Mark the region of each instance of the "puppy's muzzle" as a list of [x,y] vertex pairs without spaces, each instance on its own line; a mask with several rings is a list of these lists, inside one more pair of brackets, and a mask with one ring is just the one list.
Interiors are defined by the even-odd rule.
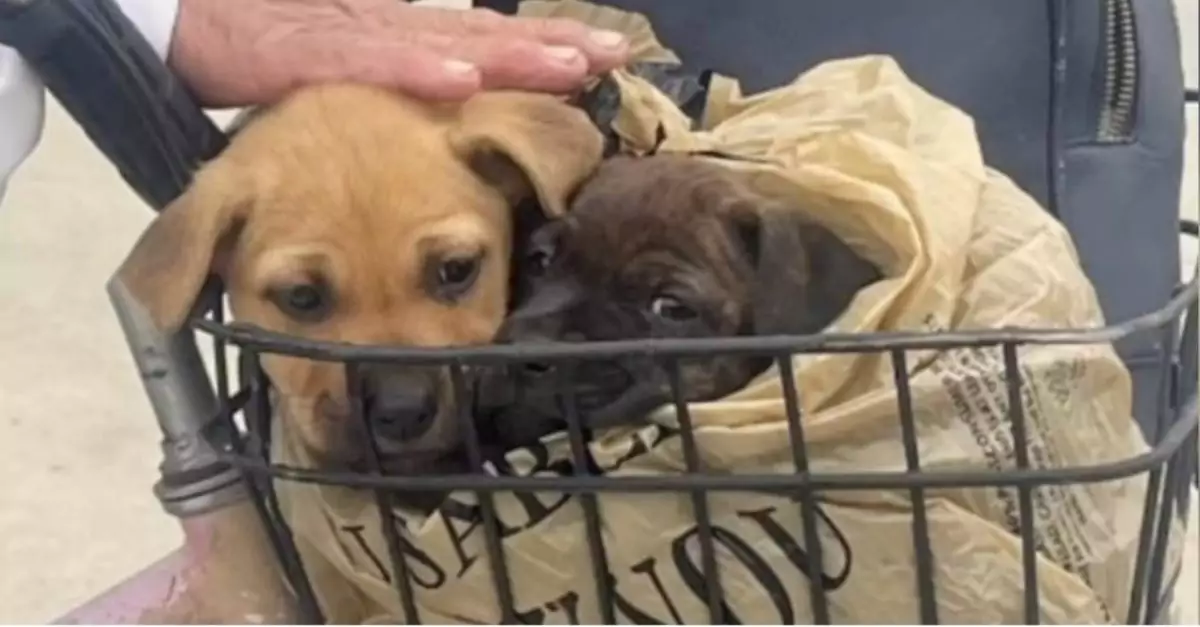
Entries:
[[[570,405],[590,428],[600,428],[628,422],[663,402],[662,387],[651,363],[638,359],[578,359],[565,361],[529,360],[508,368],[503,372],[494,371],[482,382],[478,399],[483,413],[490,416],[499,441],[508,445],[528,443],[540,435],[565,428],[564,418]],[[496,336],[499,343],[528,346],[556,342],[585,342],[605,339],[603,335],[586,332],[580,322],[587,322],[587,316],[580,313],[590,305],[570,289],[545,289],[509,318]]]
[[[568,323],[577,309],[585,304],[582,297],[582,288],[572,281],[561,281],[542,286],[528,301],[510,315],[498,331],[496,342],[502,344],[521,344],[532,345],[556,342],[581,342],[587,339],[583,334],[574,331]],[[520,374],[529,379],[547,379],[555,373],[555,364],[545,361],[525,361],[519,368]]]
[[397,443],[409,442],[420,438],[430,431],[438,416],[438,381],[434,373],[415,372],[410,368],[382,365],[371,365],[364,367],[362,374],[362,393],[365,414],[376,436]]

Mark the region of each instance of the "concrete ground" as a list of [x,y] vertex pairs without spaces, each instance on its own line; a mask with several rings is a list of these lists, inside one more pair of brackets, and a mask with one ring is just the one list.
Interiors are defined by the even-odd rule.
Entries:
[[[43,144],[13,182],[0,210],[0,622],[43,623],[98,593],[177,546],[181,537],[174,520],[163,514],[150,491],[159,458],[157,431],[103,290],[104,283],[151,216],[59,107],[51,106]],[[1188,573],[1179,584],[1184,624],[1197,624],[1196,534],[1200,525],[1193,505]],[[1197,0],[1178,0],[1190,86],[1197,85]],[[1193,107],[1189,112],[1189,158],[1181,214],[1197,217],[1197,117]]]

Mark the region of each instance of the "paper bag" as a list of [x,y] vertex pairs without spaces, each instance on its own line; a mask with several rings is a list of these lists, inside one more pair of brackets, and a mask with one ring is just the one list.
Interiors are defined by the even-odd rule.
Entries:
[[[717,162],[746,173],[760,189],[824,224],[884,270],[885,279],[861,291],[832,331],[963,330],[1014,326],[1084,328],[1105,324],[1066,230],[1006,177],[984,165],[971,118],[912,83],[890,57],[873,56],[826,62],[776,90],[745,98],[731,78],[713,76],[702,123],[696,128],[665,94],[629,72],[614,73],[620,105],[611,124],[623,152],[719,152]],[[838,491],[818,495],[821,573],[809,573],[801,507],[786,495],[721,491],[708,495],[726,618],[744,623],[810,623],[810,581],[824,587],[834,623],[911,623],[920,621],[908,491]],[[1143,477],[1094,484],[1043,486],[1033,494],[1042,623],[1121,623],[1126,615],[1145,488]],[[1148,448],[1131,415],[1131,379],[1110,345],[1021,347],[1021,397],[1034,469],[1097,464],[1136,456]],[[689,494],[600,494],[598,500],[619,622],[709,623],[695,517]],[[926,495],[939,619],[945,623],[1023,623],[1023,574],[1016,490],[998,488],[928,490]],[[373,494],[341,488],[280,482],[281,498],[328,619],[337,622],[400,622],[404,619]],[[908,360],[922,468],[1008,471],[1016,467],[1001,349],[981,347],[911,353]],[[793,365],[803,405],[809,464],[814,471],[902,471],[905,467],[890,354],[798,356]],[[497,494],[496,503],[514,598],[523,622],[594,623],[601,621],[580,500],[566,493]],[[501,620],[479,510],[473,494],[454,494],[430,516],[394,511],[421,618],[426,623],[493,623]],[[773,369],[728,398],[691,406],[702,466],[712,473],[793,473],[779,374]],[[685,469],[674,411],[662,408],[641,427],[613,430],[590,445],[590,454],[609,477],[675,474]],[[570,16],[635,35],[640,58],[672,63],[643,17],[577,1],[524,3],[525,14]],[[572,472],[566,436],[556,433],[534,447],[509,453],[507,473],[526,475]],[[309,465],[282,416],[276,423],[275,457],[290,465]]]

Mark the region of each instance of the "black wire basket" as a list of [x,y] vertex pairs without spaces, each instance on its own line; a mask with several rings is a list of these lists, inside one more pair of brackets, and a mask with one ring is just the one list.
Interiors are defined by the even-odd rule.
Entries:
[[[372,492],[382,522],[398,497],[415,492],[476,491],[500,617],[506,623],[520,622],[492,497],[501,492],[557,491],[572,494],[581,508],[596,594],[604,623],[634,622],[620,607],[609,576],[598,495],[615,492],[674,492],[689,495],[700,555],[701,595],[712,623],[735,621],[724,600],[717,554],[720,539],[708,510],[708,496],[721,490],[794,495],[801,513],[806,573],[822,572],[822,542],[815,530],[823,495],[832,491],[903,491],[912,500],[911,534],[916,576],[911,586],[923,623],[938,623],[938,592],[932,575],[938,557],[931,549],[926,493],[947,488],[1005,489],[1017,492],[1017,520],[1031,520],[1034,492],[1047,486],[1096,483],[1143,475],[1147,482],[1127,613],[1114,622],[1149,623],[1164,621],[1175,574],[1168,562],[1172,524],[1186,507],[1197,465],[1197,284],[1194,278],[1157,311],[1101,329],[842,335],[556,345],[537,348],[496,346],[435,351],[313,343],[225,323],[222,306],[211,306],[195,325],[213,336],[220,419],[206,439],[218,447],[221,458],[240,472],[269,531],[274,549],[307,621],[318,623],[325,619],[276,491],[280,482],[318,483]],[[350,382],[364,364],[382,362],[449,369],[461,399],[470,393],[463,372],[474,366],[552,361],[582,363],[632,354],[658,362],[671,383],[686,471],[672,476],[608,477],[592,472],[587,457],[588,435],[568,402],[564,416],[574,461],[567,476],[493,476],[483,473],[484,453],[471,415],[461,416],[474,475],[386,477],[375,462],[367,473],[331,473],[279,465],[271,459],[271,390],[260,359],[272,353],[343,363]],[[219,151],[225,140],[109,0],[38,2],[6,0],[5,42],[23,50],[50,87],[140,194],[158,208],[180,193],[194,167]],[[1162,345],[1152,416],[1138,416],[1150,447],[1145,453],[1099,466],[1034,468],[1028,455],[1026,418],[1020,401],[1022,346],[1105,344],[1149,335]],[[905,470],[898,472],[821,473],[809,469],[799,391],[790,375],[792,354],[857,353],[889,354],[898,398],[896,418],[905,454]],[[1013,470],[964,472],[922,470],[907,366],[914,352],[982,347],[1002,354],[1014,453]],[[795,472],[767,475],[702,472],[678,366],[682,360],[724,353],[762,356],[778,362]],[[422,623],[405,558],[403,539],[392,524],[382,524],[397,596],[406,623]],[[1033,525],[1020,524],[1024,613],[1027,624],[1040,621],[1038,550]],[[812,577],[807,590],[789,590],[790,595],[808,595],[814,623],[830,624],[828,590]],[[231,348],[241,349],[237,385],[231,383]],[[1186,223],[1182,231],[1197,236],[1196,223]],[[372,428],[359,411],[364,430]]]
[[[1198,410],[1194,387],[1179,382],[1197,380],[1197,282],[1193,278],[1157,311],[1120,324],[1089,330],[1005,329],[981,332],[902,333],[560,344],[537,347],[495,346],[439,350],[355,346],[310,342],[225,322],[218,306],[195,324],[215,341],[217,385],[225,427],[237,433],[223,454],[251,486],[285,572],[307,619],[321,623],[323,616],[278,499],[276,481],[324,484],[373,491],[381,520],[386,522],[395,499],[405,493],[460,490],[477,492],[500,616],[508,625],[528,618],[516,609],[492,496],[499,492],[563,491],[577,499],[583,515],[600,614],[607,624],[633,620],[621,612],[609,576],[597,494],[615,492],[687,492],[693,509],[704,583],[702,596],[713,624],[737,621],[724,602],[716,553],[719,542],[708,511],[707,496],[716,491],[744,491],[796,495],[803,522],[808,572],[822,572],[822,544],[815,527],[823,491],[906,491],[914,504],[911,532],[916,578],[912,585],[922,623],[938,623],[938,604],[925,493],[932,490],[982,488],[1015,490],[1019,520],[1032,520],[1035,491],[1046,486],[1098,483],[1145,474],[1147,481],[1128,616],[1112,617],[1116,622],[1151,623],[1164,620],[1175,574],[1167,558],[1172,524],[1185,511],[1196,464]],[[658,362],[670,381],[686,472],[671,476],[608,477],[592,472],[587,455],[588,432],[568,405],[565,416],[574,463],[565,476],[496,476],[483,473],[484,453],[472,416],[460,411],[474,474],[431,476],[385,476],[374,453],[369,473],[327,472],[275,464],[270,457],[271,421],[270,385],[259,363],[262,355],[281,354],[344,364],[348,382],[355,382],[362,365],[379,363],[448,368],[463,407],[470,406],[465,369],[486,365],[556,362],[582,363],[633,354]],[[1148,452],[1134,457],[1094,466],[1034,468],[1029,460],[1026,417],[1022,411],[1021,347],[1035,345],[1078,345],[1108,343],[1136,336],[1154,335],[1170,350],[1164,350]],[[900,472],[820,473],[808,469],[799,391],[793,382],[791,356],[806,353],[884,353],[890,355],[899,402],[896,410],[907,468]],[[1002,353],[1016,468],[1010,471],[922,471],[907,364],[913,351],[944,350],[984,347]],[[795,471],[789,474],[715,474],[701,470],[679,368],[681,360],[724,353],[767,357],[776,361],[783,389]],[[407,624],[422,622],[413,594],[410,569],[403,556],[405,541],[391,524],[383,524],[395,587]],[[1038,548],[1033,524],[1020,524],[1025,621],[1039,623]],[[827,589],[814,577],[807,593],[815,623],[830,623]],[[230,386],[229,347],[241,349],[239,387]],[[1184,223],[1181,231],[1195,236],[1196,224]],[[355,417],[371,433],[360,406]]]

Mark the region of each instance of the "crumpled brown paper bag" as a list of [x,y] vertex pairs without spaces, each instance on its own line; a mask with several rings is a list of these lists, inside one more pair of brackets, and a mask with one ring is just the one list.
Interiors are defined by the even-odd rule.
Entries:
[[[623,107],[614,125],[626,153],[716,151],[751,161],[720,160],[746,173],[764,192],[793,200],[786,205],[810,213],[886,270],[886,279],[862,291],[834,326],[837,331],[934,330],[1019,326],[1071,328],[1103,325],[1102,314],[1066,231],[1004,175],[985,167],[970,117],[923,91],[889,57],[873,56],[825,62],[780,89],[745,98],[729,78],[714,77],[703,127],[695,131],[671,101],[634,75],[617,73]],[[1141,477],[1098,484],[1042,487],[1034,493],[1043,623],[1121,623],[1126,613],[1145,488]],[[1110,346],[1023,346],[1022,393],[1034,468],[1097,464],[1138,455],[1147,448],[1131,414],[1131,379]],[[834,623],[911,623],[919,620],[908,492],[824,492],[819,501],[824,585]],[[1015,489],[927,490],[939,618],[943,623],[1022,623],[1023,576]],[[689,494],[604,494],[598,497],[610,570],[616,583],[618,621],[708,623],[693,509]],[[403,621],[372,493],[280,482],[281,497],[327,617],[336,623]],[[741,623],[806,623],[812,620],[800,506],[785,496],[726,492],[709,495],[726,607]],[[908,360],[923,469],[1015,469],[1000,349],[978,348],[911,354]],[[798,356],[794,367],[804,409],[810,466],[816,471],[896,471],[905,468],[891,361],[887,355]],[[528,623],[600,622],[581,507],[572,495],[496,496],[516,606]],[[421,616],[425,623],[494,623],[500,619],[476,501],[472,494],[458,494],[428,518],[396,511]],[[779,379],[773,370],[729,398],[692,406],[702,464],[710,471],[789,474],[793,469]],[[616,430],[590,446],[597,462],[611,477],[681,472],[684,465],[673,411],[663,409],[644,428]],[[657,43],[644,17],[572,0],[524,3],[525,14],[564,15],[634,34],[640,59],[677,60]],[[516,474],[546,473],[550,460],[570,460],[566,437],[556,434],[539,447],[509,454]],[[275,454],[285,464],[308,466],[283,420],[278,421]]]

